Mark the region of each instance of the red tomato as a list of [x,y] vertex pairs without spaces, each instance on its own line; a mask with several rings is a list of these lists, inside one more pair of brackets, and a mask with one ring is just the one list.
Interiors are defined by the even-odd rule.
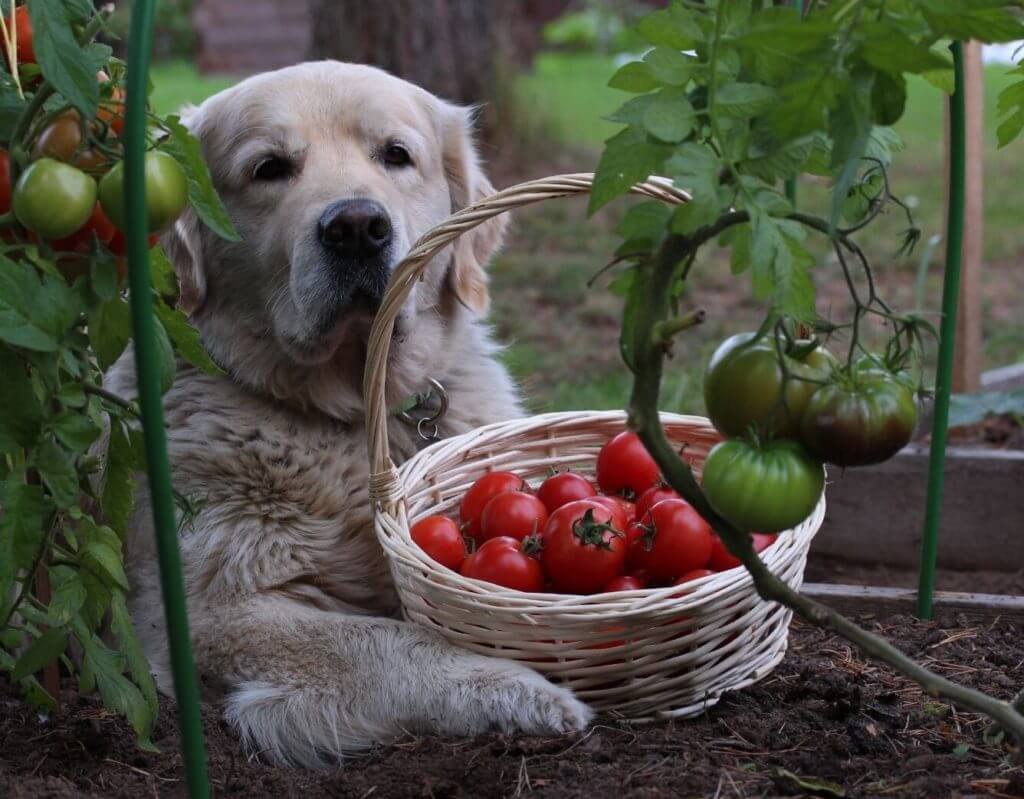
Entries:
[[713,570],[705,568],[693,570],[683,575],[673,582],[673,585],[681,585],[685,583],[715,574]]
[[548,513],[543,502],[536,496],[520,491],[510,491],[492,497],[485,507],[481,517],[480,534],[477,539],[478,543],[500,536],[508,536],[521,541],[528,536],[538,534],[543,530],[548,518]]
[[411,529],[411,538],[431,558],[447,568],[458,571],[467,555],[465,541],[456,523],[448,517],[437,515],[432,515],[418,521]]
[[651,487],[640,495],[636,503],[636,519],[643,519],[651,508],[659,502],[665,499],[679,499],[681,498],[675,490],[667,486],[659,484]]
[[[713,539],[712,553],[709,563],[710,568],[718,572],[741,566],[741,561],[730,553],[719,537],[715,535]],[[755,552],[759,553],[775,542],[777,534],[751,533]]]
[[634,575],[622,575],[611,580],[603,587],[602,592],[611,592],[643,589],[647,587],[647,581],[641,577]]
[[[107,244],[108,249],[115,255],[122,256],[126,254],[127,248],[125,235],[122,231],[115,228],[115,232]],[[148,236],[147,241],[150,248],[154,247],[159,240],[159,234],[153,234]]]
[[10,168],[9,153],[5,150],[0,150],[0,213],[8,213],[11,209],[11,199]]
[[[597,504],[606,508],[612,512],[613,516],[613,523],[616,529],[624,532],[633,521],[633,504],[619,498],[602,495],[596,495],[587,499],[586,501]],[[631,506],[627,509],[626,505]]]
[[[627,544],[627,548],[635,541],[641,538],[647,533],[647,529],[639,522],[635,521],[628,526],[625,531]],[[642,570],[638,570],[633,573],[647,573]]]
[[645,448],[635,432],[625,431],[615,436],[604,445],[599,453],[597,461],[597,480],[601,489],[608,494],[622,494],[629,492],[630,496],[638,496],[660,480],[660,469]]
[[622,573],[626,554],[626,542],[624,534],[615,528],[613,511],[591,500],[580,500],[561,507],[550,516],[544,531],[541,558],[546,575],[556,590],[566,593],[593,593],[599,591],[609,582]]
[[706,567],[710,559],[713,546],[714,535],[710,526],[688,503],[680,499],[668,499],[659,503],[652,508],[640,523],[646,529],[644,535],[631,543],[629,551],[630,568],[641,568],[647,571],[655,581],[670,581],[693,570]]
[[550,476],[541,485],[537,493],[538,498],[543,502],[548,512],[551,513],[561,506],[577,500],[592,497],[597,493],[591,482],[579,474],[567,471]]
[[481,533],[481,523],[484,510],[489,501],[499,494],[514,491],[529,491],[529,487],[521,477],[509,472],[490,472],[479,478],[464,495],[460,505],[459,514],[464,533],[477,540]]
[[65,238],[51,240],[51,246],[58,251],[74,251],[86,253],[90,251],[94,236],[104,244],[108,244],[117,232],[113,224],[107,217],[103,211],[101,205],[97,202],[92,213],[84,225],[78,230]]
[[530,592],[541,592],[544,587],[544,573],[539,561],[525,552],[525,545],[511,537],[496,537],[485,542],[463,562],[460,572],[463,576],[488,582],[515,590]]
[[22,6],[17,8],[15,12],[17,29],[16,56],[19,63],[36,63],[36,57],[34,51],[33,30],[27,6]]

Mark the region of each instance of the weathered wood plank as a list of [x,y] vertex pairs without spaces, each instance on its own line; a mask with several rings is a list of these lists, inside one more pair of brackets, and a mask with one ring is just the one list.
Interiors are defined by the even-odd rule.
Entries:
[[[869,613],[885,616],[896,614],[914,614],[916,610],[916,593],[915,589],[835,584],[809,583],[803,586],[803,593],[845,614],[854,615]],[[951,612],[964,615],[968,620],[989,623],[997,618],[1024,623],[1024,597],[1003,595],[937,591],[934,596],[933,607],[936,615]]]

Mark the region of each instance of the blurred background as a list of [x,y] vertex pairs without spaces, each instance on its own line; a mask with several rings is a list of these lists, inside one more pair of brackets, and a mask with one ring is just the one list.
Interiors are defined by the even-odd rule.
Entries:
[[[244,76],[312,58],[330,58],[376,64],[451,100],[482,105],[481,148],[496,187],[551,174],[593,170],[603,141],[618,128],[603,119],[627,97],[605,85],[618,65],[642,54],[646,46],[628,31],[634,18],[665,2],[631,0],[216,0],[160,0],[152,97],[159,112],[172,112],[187,102],[198,102]],[[623,407],[630,382],[618,358],[617,333],[621,300],[606,290],[607,279],[587,288],[587,281],[607,263],[618,241],[613,230],[624,209],[623,202],[587,221],[582,201],[560,201],[517,212],[506,249],[493,266],[494,322],[508,362],[536,410]],[[875,262],[883,293],[898,308],[935,314],[940,304],[944,191],[943,93],[924,81],[911,79],[906,115],[897,127],[907,146],[890,173],[894,191],[912,207],[923,236],[911,256],[895,256],[907,221],[893,214],[881,218],[860,240]],[[1013,46],[985,49],[983,270],[981,274],[982,370],[1024,362],[1024,142],[997,151],[995,97],[1007,83]],[[663,408],[701,413],[700,376],[708,354],[725,335],[756,326],[765,310],[752,300],[748,277],[732,278],[726,259],[709,247],[695,272],[688,302],[708,309],[708,323],[682,338],[666,378]],[[822,313],[848,306],[838,266],[822,246],[814,274]],[[1020,446],[1024,396],[1002,393],[1003,421],[978,435],[998,438],[995,446]],[[799,203],[805,210],[824,210],[828,183],[818,179],[800,183]],[[119,2],[114,26],[124,34],[131,2]]]

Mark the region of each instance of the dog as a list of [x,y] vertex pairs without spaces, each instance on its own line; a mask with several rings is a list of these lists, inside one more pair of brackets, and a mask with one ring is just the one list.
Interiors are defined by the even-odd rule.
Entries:
[[[224,376],[211,376],[183,363],[164,401],[174,488],[196,506],[179,528],[193,648],[205,695],[218,700],[247,748],[281,764],[329,768],[350,752],[408,733],[471,736],[490,730],[555,736],[584,729],[593,713],[570,693],[516,662],[473,654],[397,617],[399,606],[384,557],[373,533],[361,383],[369,328],[392,271],[418,237],[458,209],[492,193],[472,140],[472,113],[376,68],[325,60],[253,76],[183,112],[183,121],[200,142],[214,181],[241,240],[219,239],[190,209],[161,240],[179,279],[180,300]],[[501,242],[504,224],[497,218],[478,227],[433,260],[398,315],[387,376],[391,402],[417,393],[434,377],[445,386],[451,403],[438,431],[445,437],[522,414],[520,399],[483,322],[488,304],[486,264]],[[171,680],[148,492],[138,491],[127,547],[131,613],[161,691],[170,692]],[[394,458],[408,458],[421,443],[413,427],[393,418],[388,437]],[[129,351],[108,372],[106,387],[124,396],[135,395],[133,356]]]

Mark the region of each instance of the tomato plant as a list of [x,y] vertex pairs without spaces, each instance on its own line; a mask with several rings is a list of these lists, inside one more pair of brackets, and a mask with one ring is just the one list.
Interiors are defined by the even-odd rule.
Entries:
[[488,540],[464,561],[461,570],[463,576],[492,583],[503,587],[526,592],[541,592],[544,587],[544,572],[539,561],[527,553],[528,544],[509,537],[499,537]]
[[467,556],[465,541],[456,523],[446,516],[433,515],[422,519],[412,526],[410,533],[413,540],[427,555],[442,565],[455,571],[459,570]]
[[632,496],[638,496],[660,480],[660,470],[636,434],[629,430],[616,435],[603,446],[599,453],[597,461],[597,482],[602,490],[610,494],[628,493]]
[[[162,231],[175,221],[185,208],[188,200],[188,185],[184,171],[170,155],[159,151],[150,151],[145,158],[145,184],[148,230],[152,232]],[[118,162],[99,182],[99,196],[105,212],[118,228],[125,229],[124,188],[124,162]]]
[[665,499],[653,506],[638,523],[644,532],[631,541],[629,549],[629,569],[643,569],[655,581],[668,582],[688,572],[706,566],[711,554],[713,535],[711,527],[690,504],[681,499]]
[[480,533],[477,539],[478,543],[497,537],[504,536],[522,540],[528,536],[539,534],[544,528],[548,518],[548,512],[543,502],[535,495],[521,491],[499,493],[488,501],[481,516]]
[[537,492],[537,496],[544,504],[549,513],[553,512],[561,506],[573,501],[595,496],[597,492],[591,482],[581,475],[569,471],[553,474],[543,482]]
[[550,516],[544,531],[541,555],[544,570],[554,589],[560,592],[586,594],[599,591],[613,579],[621,574],[625,563],[626,545],[624,534],[614,526],[614,512],[589,500],[579,500],[561,507]]
[[761,444],[752,443],[742,440],[732,440],[718,443],[708,455],[703,471],[703,488],[709,502],[717,512],[741,529],[776,532],[796,526],[810,515],[819,501],[824,485],[824,471],[820,463],[813,459],[798,442],[781,439]]
[[12,205],[15,216],[23,226],[45,238],[61,238],[72,234],[84,225],[92,213],[96,200],[96,181],[76,168],[49,158],[43,158],[32,163],[20,176],[13,192]]
[[460,501],[459,515],[464,533],[474,539],[480,539],[482,519],[485,508],[491,499],[502,493],[516,491],[529,491],[529,485],[520,477],[511,472],[489,472],[477,479]]

